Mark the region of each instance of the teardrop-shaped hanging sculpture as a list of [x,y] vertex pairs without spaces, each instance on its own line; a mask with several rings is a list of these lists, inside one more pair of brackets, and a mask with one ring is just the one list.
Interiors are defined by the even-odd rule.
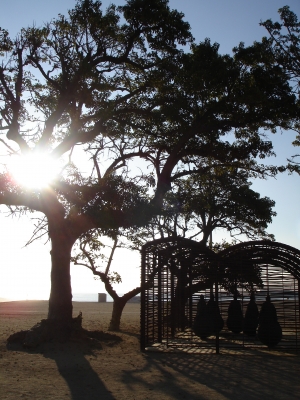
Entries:
[[266,300],[263,304],[259,315],[259,319],[258,336],[261,342],[269,347],[274,347],[279,343],[282,338],[282,330],[280,325],[277,320],[277,314],[275,306],[271,302],[270,296],[267,294]]
[[203,295],[200,295],[200,297],[199,301],[197,305],[197,313],[194,321],[193,328],[194,333],[198,336],[203,340],[207,337],[213,334],[210,328],[209,323],[207,312],[207,306]]
[[216,335],[218,333],[223,329],[224,323],[223,319],[220,313],[220,310],[215,300],[214,299],[214,295],[212,294],[210,295],[210,299],[208,302],[206,307],[207,307],[208,324],[210,329],[212,333]]
[[248,336],[254,336],[256,335],[256,331],[258,324],[259,313],[257,305],[255,301],[255,297],[254,293],[251,293],[250,300],[247,306],[246,313],[245,312],[244,327],[243,332]]
[[234,298],[230,303],[228,310],[227,326],[229,330],[235,333],[239,333],[242,331],[243,327],[243,314],[242,310],[241,303],[237,298],[237,294],[235,292]]

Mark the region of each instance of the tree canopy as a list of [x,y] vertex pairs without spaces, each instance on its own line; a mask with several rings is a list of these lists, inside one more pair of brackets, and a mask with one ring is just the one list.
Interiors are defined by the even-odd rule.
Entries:
[[[279,13],[281,21],[273,23],[270,19],[260,24],[265,27],[270,35],[269,39],[263,39],[267,41],[271,47],[273,55],[277,63],[285,69],[293,86],[294,92],[298,100],[298,114],[292,127],[297,133],[295,141],[292,143],[296,146],[300,146],[300,127],[299,118],[300,112],[299,108],[300,82],[300,23],[295,13],[291,11],[289,7],[287,6],[279,9]],[[290,162],[289,167],[290,170],[300,173],[299,155],[295,155]]]
[[133,241],[143,245],[143,241],[160,237],[184,237],[191,238],[207,245],[211,235],[217,228],[228,232],[232,238],[246,237],[250,239],[274,239],[273,235],[267,233],[266,228],[276,214],[272,209],[276,203],[267,197],[261,198],[259,194],[251,189],[251,184],[247,179],[247,172],[243,170],[231,170],[227,168],[222,170],[212,171],[205,175],[193,175],[186,179],[177,181],[172,191],[167,193],[161,213],[153,218],[148,226],[136,235],[131,235]]
[[[284,6],[278,10],[280,21],[274,22],[270,19],[260,23],[268,31],[268,36],[264,37],[261,42],[254,42],[253,46],[240,50],[240,54],[244,60],[248,58],[251,62],[256,57],[258,62],[267,66],[272,64],[286,73],[290,85],[297,100],[297,110],[294,115],[289,121],[288,128],[296,132],[296,137],[293,143],[296,147],[300,145],[300,140],[299,133],[300,127],[299,122],[300,66],[300,23],[296,14],[290,10],[290,6]],[[299,164],[298,159],[299,155],[294,155],[290,161],[287,169],[300,173]]]

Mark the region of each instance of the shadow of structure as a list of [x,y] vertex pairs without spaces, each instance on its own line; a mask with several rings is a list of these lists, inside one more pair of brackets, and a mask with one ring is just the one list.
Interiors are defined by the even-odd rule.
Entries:
[[[262,354],[258,351],[252,350],[238,357],[234,354],[227,355],[204,354],[200,355],[183,353],[146,353],[146,364],[141,370],[133,371],[124,371],[123,380],[132,385],[131,391],[137,385],[151,391],[153,399],[164,397],[178,399],[200,400],[209,398],[218,399],[232,399],[255,400],[260,398],[271,399],[294,399],[299,398],[299,391],[298,376],[300,365],[300,357],[292,356],[281,357],[274,354]],[[149,371],[154,376],[153,381],[149,383]]]
[[113,334],[105,333],[98,331],[89,331],[82,329],[83,333],[78,337],[73,338],[69,341],[62,343],[57,342],[43,343],[35,349],[26,349],[19,343],[13,343],[8,346],[8,350],[17,350],[31,353],[41,353],[46,358],[51,359],[56,363],[58,371],[61,376],[65,381],[69,389],[72,400],[85,400],[98,399],[111,400],[115,399],[98,375],[93,369],[88,359],[96,356],[95,350],[102,350],[101,342],[105,341],[106,345],[113,346],[122,340],[119,336]]

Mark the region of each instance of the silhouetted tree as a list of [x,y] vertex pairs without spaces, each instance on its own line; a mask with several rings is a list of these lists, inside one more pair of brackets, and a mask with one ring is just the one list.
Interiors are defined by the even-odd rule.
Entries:
[[[212,232],[217,229],[225,229],[233,238],[244,235],[250,239],[273,239],[273,235],[267,233],[266,228],[276,214],[272,209],[276,203],[267,197],[261,198],[259,194],[251,189],[251,184],[246,177],[250,174],[244,170],[233,170],[229,168],[219,168],[215,170],[213,168],[208,174],[191,176],[186,179],[175,182],[173,190],[166,195],[163,208],[161,214],[154,217],[146,227],[140,230],[140,235],[143,241],[147,233],[152,240],[159,237],[185,237],[199,241],[202,245],[207,245]],[[131,238],[137,240],[139,236]]]
[[[91,270],[94,276],[99,278],[104,283],[106,291],[113,298],[113,307],[112,314],[109,326],[109,330],[118,331],[120,328],[121,319],[123,310],[128,301],[141,292],[142,288],[141,286],[134,288],[121,296],[118,294],[113,285],[122,281],[121,275],[111,270],[111,266],[115,250],[119,247],[125,247],[120,241],[120,236],[113,239],[113,244],[110,248],[108,258],[104,257],[103,252],[103,248],[108,246],[103,244],[100,240],[101,234],[96,230],[88,233],[79,238],[78,243],[78,248],[74,247],[75,252],[71,260],[75,265],[81,265],[86,267]],[[153,279],[157,271],[155,268],[152,274],[148,278],[147,287],[151,286],[153,282]],[[104,260],[105,267],[103,269],[100,263],[101,259]]]
[[[165,0],[128,0],[123,7],[110,6],[103,14],[100,1],[80,0],[67,17],[60,16],[41,28],[22,29],[15,40],[11,40],[5,30],[0,30],[0,53],[2,60],[0,71],[0,109],[3,122],[1,129],[12,144],[2,141],[9,153],[16,152],[22,156],[35,153],[50,154],[52,158],[71,157],[78,145],[91,157],[93,173],[81,172],[70,162],[51,186],[42,190],[31,190],[16,183],[8,172],[2,172],[0,186],[0,202],[11,207],[23,207],[45,214],[52,248],[51,252],[52,268],[48,318],[69,321],[72,315],[72,297],[70,279],[70,259],[72,246],[79,236],[96,227],[107,230],[138,223],[144,203],[143,189],[125,175],[126,161],[136,157],[146,158],[148,154],[140,140],[126,123],[126,118],[149,113],[154,105],[152,98],[161,77],[168,75],[168,65],[178,54],[177,43],[184,45],[191,40],[188,23],[182,21],[182,14],[170,10]],[[141,103],[136,99],[134,110],[130,102],[135,97],[140,97],[143,92]],[[99,157],[108,160],[104,166],[99,164]],[[35,168],[43,168],[38,162]]]
[[[14,208],[40,211],[46,216],[51,244],[52,267],[48,319],[69,322],[72,316],[72,296],[70,280],[70,262],[72,246],[80,236],[96,228],[112,237],[119,228],[137,227],[144,224],[161,209],[164,197],[176,180],[195,174],[206,174],[212,168],[228,166],[251,171],[253,177],[265,177],[276,173],[276,168],[258,164],[258,160],[272,154],[272,145],[261,133],[262,128],[273,131],[278,127],[286,128],[295,113],[295,99],[285,73],[271,62],[267,67],[259,63],[255,57],[245,62],[236,56],[219,55],[217,45],[208,41],[192,46],[190,53],[185,54],[176,47],[191,41],[189,26],[177,11],[171,11],[166,0],[128,0],[123,7],[110,6],[103,14],[100,1],[80,0],[67,17],[60,16],[42,28],[23,29],[15,40],[11,40],[5,30],[0,30],[0,50],[2,61],[0,69],[0,111],[4,122],[1,130],[12,143],[1,141],[8,151],[24,155],[37,153],[48,154],[55,158],[62,158],[67,165],[47,189],[33,190],[16,183],[9,172],[3,171],[0,181],[0,203]],[[86,162],[81,170],[72,164],[72,156],[81,145],[80,155]],[[137,158],[144,160],[145,170],[134,172],[128,163]]]

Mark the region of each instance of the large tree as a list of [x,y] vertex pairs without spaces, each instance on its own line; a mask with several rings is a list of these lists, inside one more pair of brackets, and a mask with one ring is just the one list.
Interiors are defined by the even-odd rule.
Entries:
[[[128,0],[123,7],[110,6],[104,14],[98,1],[81,0],[67,18],[60,16],[41,29],[33,28],[22,30],[15,40],[11,40],[6,31],[1,30],[0,104],[3,121],[1,129],[8,139],[2,141],[9,152],[34,155],[40,153],[70,160],[57,179],[44,189],[30,189],[15,181],[9,172],[2,172],[0,186],[0,203],[42,212],[46,216],[52,248],[51,292],[49,302],[48,319],[70,321],[72,314],[72,297],[70,281],[70,260],[72,246],[81,235],[96,228],[112,236],[120,228],[139,226],[147,222],[162,207],[164,197],[176,180],[195,174],[205,174],[212,168],[229,166],[251,172],[254,177],[277,173],[275,169],[258,162],[272,153],[272,143],[264,139],[263,130],[275,130],[278,126],[286,128],[295,111],[295,99],[284,71],[271,64],[267,65],[227,55],[218,54],[218,46],[207,41],[191,47],[191,52],[185,54],[177,49],[177,44],[184,45],[191,40],[188,23],[183,22],[181,14],[168,8],[166,0]],[[72,164],[71,160],[79,145],[83,148],[81,155],[89,157],[81,171]],[[137,169],[131,168],[129,162],[137,157],[145,161]],[[90,175],[86,173],[88,161],[92,163]],[[35,169],[43,168],[40,160]]]
[[[70,282],[70,255],[73,244],[82,233],[99,226],[104,229],[125,225],[132,215],[133,209],[143,197],[134,183],[126,183],[121,174],[115,175],[123,161],[122,134],[127,129],[116,119],[125,114],[130,100],[142,93],[151,98],[161,75],[169,63],[178,53],[177,44],[185,45],[191,38],[188,24],[183,22],[181,13],[170,10],[165,0],[128,0],[123,7],[110,6],[103,14],[100,1],[80,0],[67,17],[60,16],[41,28],[22,29],[15,40],[10,39],[7,31],[1,29],[0,53],[2,60],[0,71],[0,104],[2,120],[2,130],[8,141],[2,140],[8,151],[24,155],[50,154],[51,158],[59,158],[65,155],[70,156],[76,145],[82,145],[84,151],[92,150],[96,176],[84,176],[69,165],[49,187],[42,190],[32,190],[16,183],[9,173],[2,173],[0,203],[38,211],[46,215],[52,251],[51,289],[48,318],[70,320],[72,313],[72,298]],[[114,158],[104,173],[100,168],[97,157],[103,148],[114,153]],[[138,149],[138,140],[132,136],[127,141],[133,150],[126,157],[143,156],[143,152]],[[98,220],[92,218],[89,212],[97,198]],[[41,169],[43,160],[36,161],[35,169]],[[146,106],[140,104],[139,110]]]

